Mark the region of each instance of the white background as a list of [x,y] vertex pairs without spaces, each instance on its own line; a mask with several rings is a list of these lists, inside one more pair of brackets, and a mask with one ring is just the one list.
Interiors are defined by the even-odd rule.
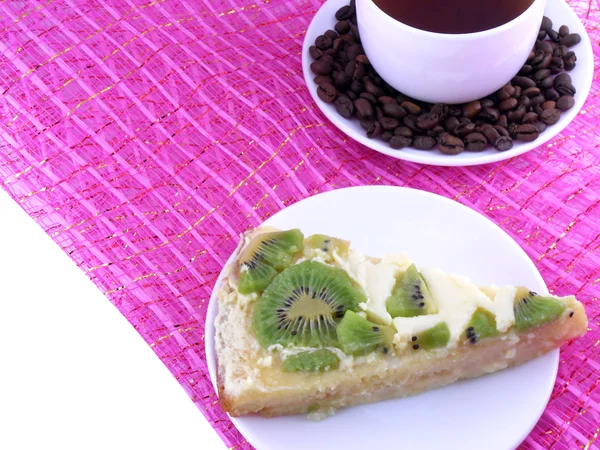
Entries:
[[223,443],[171,374],[129,323],[69,258],[7,194],[0,191],[0,449],[14,450],[31,449],[91,450],[182,449],[225,449]]

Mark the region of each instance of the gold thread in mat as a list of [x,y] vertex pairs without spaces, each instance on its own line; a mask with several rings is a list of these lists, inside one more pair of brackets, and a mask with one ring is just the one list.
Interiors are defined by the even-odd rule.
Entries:
[[593,443],[595,442],[598,437],[600,433],[600,426],[596,431],[593,436],[587,444],[585,445],[584,450],[588,450]]

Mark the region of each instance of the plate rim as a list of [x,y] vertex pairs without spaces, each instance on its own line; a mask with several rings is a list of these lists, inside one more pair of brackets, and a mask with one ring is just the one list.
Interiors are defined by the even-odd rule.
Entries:
[[[541,274],[531,259],[524,250],[505,230],[481,213],[459,202],[435,193],[403,186],[385,185],[368,185],[364,186],[353,186],[330,190],[299,200],[274,214],[262,222],[259,226],[268,225],[283,211],[300,203],[310,201],[318,196],[337,195],[338,191],[353,191],[357,190],[380,191],[389,190],[406,192],[410,195],[420,195],[451,204],[460,210],[477,218],[501,233],[505,240],[520,253],[530,267],[537,280],[544,288],[543,293],[548,293],[547,286]],[[222,282],[228,265],[233,261],[235,254],[235,249],[225,263],[212,289],[206,314],[204,334],[205,333],[204,346],[209,377],[216,394],[219,395],[216,376],[215,322],[218,311],[218,302],[216,298],[216,293]],[[531,425],[525,428],[522,435],[516,436],[514,442],[506,450],[515,449],[523,442],[535,427],[546,409],[555,385],[558,372],[560,356],[560,349],[556,349],[542,356],[554,355],[549,367],[551,371],[551,381],[543,397],[544,405],[536,415],[531,417]],[[250,438],[252,425],[246,424],[243,417],[232,417],[226,413],[229,418],[238,430],[251,444],[255,445]]]
[[346,124],[352,122],[340,116],[327,104],[318,97],[313,75],[310,70],[311,59],[308,51],[312,43],[309,36],[314,36],[318,21],[330,5],[336,3],[345,3],[345,0],[325,0],[312,18],[306,31],[301,53],[303,74],[306,87],[318,109],[324,114],[332,125],[351,139],[376,152],[401,160],[427,165],[446,167],[462,167],[489,164],[500,162],[522,155],[544,145],[568,128],[579,114],[588,99],[593,81],[594,71],[594,56],[591,41],[583,23],[572,8],[563,0],[548,0],[548,3],[554,1],[567,10],[566,14],[575,20],[583,31],[581,44],[585,57],[579,60],[578,65],[584,66],[580,61],[586,61],[584,79],[574,106],[565,115],[565,123],[561,126],[554,125],[544,132],[538,140],[528,143],[520,143],[517,147],[505,152],[489,152],[475,153],[458,157],[450,155],[444,155],[436,151],[420,151],[410,148],[420,153],[415,154],[389,148],[383,141],[369,139],[363,133],[357,133]]

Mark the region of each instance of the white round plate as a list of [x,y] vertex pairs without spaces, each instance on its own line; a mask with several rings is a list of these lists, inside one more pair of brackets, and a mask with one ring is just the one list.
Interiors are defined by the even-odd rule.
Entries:
[[[340,450],[391,448],[399,450],[429,449],[462,450],[507,450],[515,448],[529,434],[544,410],[554,385],[558,364],[558,350],[522,365],[473,380],[464,381],[416,396],[343,409],[321,422],[310,421],[304,415],[270,418],[255,416],[232,418],[233,422],[247,440],[259,450],[296,450],[317,449]],[[449,272],[468,276],[477,284],[524,285],[538,292],[547,292],[543,279],[524,251],[502,230],[483,216],[458,203],[427,192],[398,187],[382,186],[367,186],[330,191],[301,201],[272,216],[263,224],[285,229],[300,228],[304,234],[322,233],[350,240],[353,247],[374,256],[381,256],[392,251],[406,251],[417,265],[438,267]],[[206,354],[210,375],[216,390],[214,339],[214,322],[218,308],[215,289],[211,297],[207,315],[205,335]],[[215,286],[221,284],[222,272]]]
[[378,139],[368,139],[357,120],[346,119],[339,115],[333,105],[324,102],[317,96],[317,86],[310,68],[312,60],[309,54],[309,48],[318,36],[335,25],[335,12],[341,7],[348,4],[349,0],[327,0],[315,15],[306,33],[302,54],[303,72],[308,89],[318,107],[333,124],[351,138],[376,151],[395,158],[424,164],[442,166],[466,166],[483,164],[506,160],[525,153],[552,139],[569,125],[580,111],[590,91],[593,76],[594,60],[591,43],[583,24],[564,0],[547,0],[545,14],[554,21],[554,28],[564,24],[568,25],[572,33],[579,33],[583,39],[578,45],[572,48],[578,56],[577,66],[570,73],[573,84],[577,90],[575,97],[576,103],[572,109],[563,114],[558,123],[550,127],[534,142],[526,143],[515,141],[514,147],[505,153],[490,149],[478,153],[466,152],[452,156],[443,154],[437,150],[429,151],[421,151],[411,148],[400,150],[391,149],[387,143]]

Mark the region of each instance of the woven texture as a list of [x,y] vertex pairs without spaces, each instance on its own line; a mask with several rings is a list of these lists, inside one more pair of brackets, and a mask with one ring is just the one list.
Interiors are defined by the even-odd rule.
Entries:
[[498,164],[469,168],[424,167],[387,158],[350,141],[330,124],[316,108],[304,84],[300,64],[301,47],[306,28],[321,2],[317,0],[251,0],[141,1],[36,0],[0,2],[0,180],[4,188],[96,284],[145,339],[231,448],[252,449],[222,412],[208,377],[204,349],[204,323],[210,291],[223,265],[235,247],[238,234],[294,202],[319,192],[349,186],[379,184],[410,186],[450,197],[484,214],[515,238],[536,264],[554,294],[575,293],[586,305],[590,323],[588,335],[562,349],[558,378],[548,408],[521,449],[600,449],[600,268],[600,195],[598,128],[600,121],[598,69],[600,12],[594,0],[573,0],[569,2],[583,20],[593,42],[596,56],[594,85],[583,111],[561,136],[524,156]]

